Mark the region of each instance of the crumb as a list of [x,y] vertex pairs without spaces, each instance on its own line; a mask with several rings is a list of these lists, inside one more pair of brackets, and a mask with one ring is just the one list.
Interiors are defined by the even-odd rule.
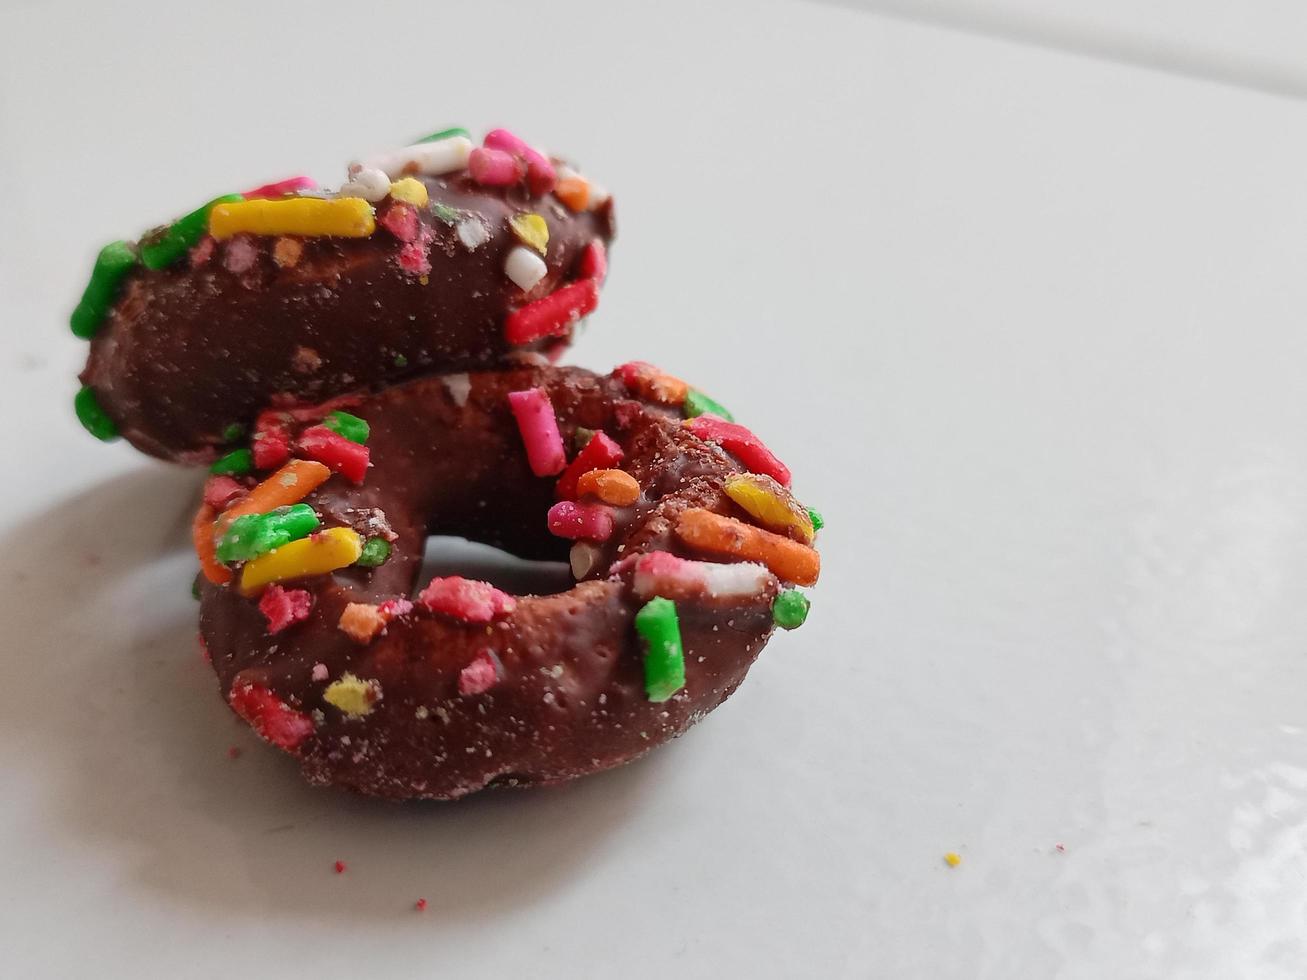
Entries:
[[414,905],[415,911],[422,912],[426,910],[428,904],[426,898],[419,898]]
[[336,874],[342,874],[347,870],[347,866],[345,862],[338,860],[334,862],[333,868]]
[[227,756],[232,760],[239,758],[241,754],[241,749],[236,746],[230,746],[227,751]]

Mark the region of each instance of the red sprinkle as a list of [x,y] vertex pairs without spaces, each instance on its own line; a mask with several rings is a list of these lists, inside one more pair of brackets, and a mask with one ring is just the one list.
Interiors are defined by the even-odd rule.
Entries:
[[403,242],[410,243],[416,239],[419,225],[417,212],[414,206],[405,202],[395,201],[378,216],[378,222],[398,239]]
[[398,258],[399,264],[404,271],[414,275],[425,275],[431,272],[431,265],[429,257],[430,247],[433,235],[430,229],[424,225],[419,228],[416,239],[402,246]]
[[367,447],[346,439],[324,426],[314,426],[302,431],[297,442],[297,449],[303,456],[323,464],[357,484],[363,483],[369,463],[370,454]]
[[260,470],[276,469],[290,459],[290,435],[284,413],[265,411],[257,417],[251,445],[255,467]]
[[347,869],[347,865],[344,861],[336,860],[333,866],[335,873],[340,874],[344,873]]
[[620,446],[604,432],[598,430],[567,467],[557,482],[555,495],[558,500],[575,500],[577,495],[577,483],[583,474],[592,470],[614,468],[623,460],[624,454]]
[[791,474],[788,468],[754,435],[745,427],[708,414],[685,421],[684,426],[701,439],[719,444],[727,451],[735,455],[750,472],[770,476],[783,486],[789,487],[791,480]]
[[547,525],[550,532],[559,537],[576,540],[600,541],[607,540],[613,532],[613,515],[608,507],[598,504],[581,504],[566,500],[553,504],[547,515]]
[[243,193],[244,198],[268,198],[279,197],[302,190],[313,189],[318,186],[315,180],[308,176],[297,176],[265,184]]
[[494,686],[498,679],[498,666],[493,655],[489,650],[484,649],[479,651],[473,660],[460,671],[458,682],[459,693],[463,696],[470,696],[482,693]]
[[244,683],[233,687],[229,695],[229,704],[245,720],[261,738],[291,753],[314,732],[314,723],[309,716],[292,708],[263,685]]
[[607,276],[607,266],[606,249],[601,239],[593,239],[582,253],[579,265],[579,270],[581,277],[595,280],[601,284]]
[[511,312],[505,322],[505,337],[510,344],[525,344],[543,337],[564,335],[576,321],[594,311],[598,302],[598,285],[596,280],[587,278],[560,288],[548,295]]
[[245,487],[233,477],[225,475],[210,476],[205,484],[203,492],[203,500],[206,505],[213,507],[215,511],[221,511],[225,509],[238,498],[244,496],[247,492]]
[[442,578],[435,578],[418,595],[417,604],[433,612],[443,614],[468,623],[484,624],[512,612],[516,604],[514,598],[486,582],[470,580],[457,576]]
[[292,625],[307,619],[313,604],[313,597],[308,591],[300,589],[287,590],[274,583],[266,589],[257,606],[267,620],[269,635],[275,634]]
[[425,911],[429,905],[425,898],[419,898],[415,903],[415,909],[420,912]]

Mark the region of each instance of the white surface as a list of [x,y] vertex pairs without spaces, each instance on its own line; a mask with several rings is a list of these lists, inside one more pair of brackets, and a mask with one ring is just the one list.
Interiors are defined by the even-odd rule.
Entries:
[[[0,258],[7,460],[0,548],[4,681],[0,686],[0,940],[7,975],[415,977],[1299,978],[1307,971],[1307,394],[1302,381],[1307,142],[1296,103],[827,7],[680,2],[647,7],[467,4],[420,16],[412,5],[302,4],[274,17],[252,2],[209,15],[191,4],[15,6],[0,33],[0,164],[6,195]],[[334,180],[349,157],[451,122],[509,125],[570,152],[616,191],[621,232],[603,305],[573,359],[598,368],[642,356],[704,385],[769,440],[796,472],[798,492],[825,512],[824,573],[807,626],[773,641],[740,694],[678,744],[631,768],[557,791],[397,809],[306,788],[228,715],[196,653],[184,527],[197,479],[84,437],[66,407],[83,350],[63,324],[95,248],[229,187],[308,169]]]

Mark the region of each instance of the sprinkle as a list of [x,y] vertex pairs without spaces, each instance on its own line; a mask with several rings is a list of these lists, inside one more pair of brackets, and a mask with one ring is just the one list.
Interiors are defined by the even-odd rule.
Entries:
[[245,192],[241,196],[247,199],[252,198],[275,198],[305,190],[312,190],[318,187],[317,182],[311,177],[302,175],[264,184]]
[[325,663],[318,662],[314,665],[311,672],[311,680],[320,682],[326,680],[328,676],[328,669]]
[[571,548],[569,554],[569,563],[574,578],[578,581],[583,580],[594,570],[602,555],[602,551],[596,546],[586,541],[578,541]]
[[793,537],[804,544],[811,544],[814,537],[814,528],[807,511],[793,497],[790,492],[770,477],[758,474],[735,474],[727,479],[724,486],[725,493],[740,507],[767,529]]
[[471,378],[466,372],[442,376],[442,382],[449,393],[452,400],[457,407],[462,408],[466,406],[471,390]]
[[607,262],[606,249],[602,240],[595,238],[588,244],[582,254],[579,264],[579,273],[581,278],[591,278],[601,283],[606,279],[607,271]]
[[225,443],[233,442],[241,437],[245,432],[245,426],[238,422],[233,422],[224,427],[220,435],[221,441]]
[[699,390],[691,388],[687,393],[685,400],[682,406],[682,411],[685,418],[693,418],[706,414],[711,414],[730,422],[734,421],[734,416],[722,405]]
[[403,354],[401,353],[396,355],[393,362],[396,367],[403,368],[407,366],[408,362],[408,358]]
[[377,168],[359,167],[350,171],[350,180],[341,186],[338,193],[341,198],[359,198],[372,203],[379,202],[391,193],[392,184],[387,174]]
[[572,212],[580,212],[586,210],[589,204],[590,190],[589,183],[582,177],[574,175],[559,177],[553,192]]
[[557,536],[569,539],[581,539],[593,541],[607,540],[613,532],[613,518],[611,510],[605,506],[592,504],[581,504],[566,500],[555,503],[549,510],[547,516],[547,525],[550,532]]
[[577,498],[580,477],[589,471],[616,467],[624,458],[624,454],[620,446],[603,431],[595,432],[568,466],[557,482],[555,494],[557,500],[573,500]]
[[210,467],[210,473],[217,475],[242,475],[250,472],[254,469],[253,452],[247,448],[241,448],[222,456],[213,462]]
[[368,448],[343,437],[325,426],[319,425],[304,430],[297,441],[297,450],[309,458],[318,461],[356,484],[363,483],[369,463],[370,452]]
[[629,474],[619,469],[595,469],[581,475],[577,483],[576,496],[593,495],[604,503],[619,507],[631,506],[640,496],[640,487],[637,481]]
[[657,596],[675,600],[722,599],[750,598],[764,593],[775,581],[766,566],[750,562],[725,564],[684,560],[662,550],[642,554],[635,563],[631,582],[634,593],[643,600]]
[[432,142],[436,142],[458,136],[460,136],[470,141],[470,133],[465,128],[459,127],[452,127],[434,133],[415,141],[415,144],[420,144]]
[[643,361],[632,361],[619,366],[612,372],[620,377],[627,387],[640,396],[665,405],[679,406],[686,400],[689,386],[683,381],[664,372],[658,367]]
[[484,624],[511,613],[515,608],[517,600],[486,582],[466,579],[458,576],[433,579],[417,596],[416,604],[430,611],[449,616],[467,623]]
[[77,338],[86,339],[93,337],[100,327],[116,299],[122,280],[137,263],[137,256],[131,245],[123,241],[117,241],[104,246],[98,254],[90,278],[81,298],[70,318],[71,331]]
[[418,235],[419,225],[416,208],[399,200],[391,203],[382,213],[378,223],[401,242],[412,243]]
[[247,722],[262,739],[289,752],[293,751],[314,732],[313,720],[306,715],[292,708],[263,685],[245,683],[233,687],[229,694],[229,702],[234,711]]
[[598,305],[598,286],[594,279],[584,279],[558,289],[546,296],[511,312],[505,322],[505,337],[510,344],[524,344],[548,336],[561,336],[566,334],[573,323],[592,312]]
[[191,590],[191,595],[194,600],[198,601],[201,597],[201,585],[202,575],[198,574],[192,579]]
[[343,610],[337,624],[339,629],[357,642],[367,644],[386,627],[387,621],[378,606],[368,603],[358,603],[350,602]]
[[261,470],[273,469],[285,463],[290,457],[290,434],[285,417],[276,412],[263,412],[257,417],[251,444],[253,462],[256,469]]
[[820,557],[816,551],[793,540],[752,526],[736,519],[723,516],[701,508],[692,508],[681,513],[677,519],[676,533],[687,544],[698,550],[723,556],[761,562],[782,580],[806,586],[816,583],[820,570]]
[[510,250],[504,264],[504,270],[509,279],[523,291],[529,291],[541,282],[548,273],[547,265],[536,252],[521,245]]
[[223,563],[252,560],[277,549],[292,541],[306,537],[318,528],[319,520],[313,509],[305,504],[300,503],[278,508],[263,514],[249,514],[236,518],[227,528],[217,546],[216,558]]
[[636,629],[645,642],[644,673],[646,694],[649,700],[658,703],[665,702],[685,685],[685,664],[678,618],[675,603],[662,597],[650,600],[637,613],[634,620]]
[[812,525],[815,531],[821,531],[824,527],[824,519],[820,512],[813,508],[808,508],[808,514]]
[[350,717],[363,717],[371,713],[373,706],[382,696],[380,686],[375,680],[364,680],[347,671],[342,677],[330,684],[323,692],[323,699]]
[[944,855],[944,862],[951,868],[957,868],[962,862],[962,857],[958,854],[954,852],[949,852]]
[[528,187],[532,195],[538,197],[552,190],[557,180],[557,175],[553,164],[545,155],[505,129],[497,129],[488,132],[483,141],[485,147],[508,152],[523,159],[526,163]]
[[427,899],[423,898],[419,898],[414,905],[416,911],[423,912],[427,909],[428,905]]
[[242,275],[254,268],[258,261],[260,254],[260,250],[254,239],[247,235],[238,235],[230,240],[226,247],[223,261],[224,269],[236,275]]
[[459,219],[460,211],[445,204],[440,202],[433,202],[430,206],[430,210],[440,221],[449,226],[455,225]]
[[244,499],[225,512],[219,521],[221,531],[237,518],[246,514],[265,513],[280,507],[298,503],[329,478],[332,472],[321,463],[307,460],[291,460],[262,482],[256,485]]
[[413,177],[405,177],[390,184],[389,189],[390,196],[396,200],[405,202],[419,208],[425,208],[429,202],[429,193],[425,184]]
[[522,180],[526,174],[526,166],[525,161],[501,150],[479,147],[472,150],[468,162],[468,171],[474,181],[485,186],[501,187],[514,185]]
[[352,442],[365,445],[370,435],[370,426],[364,419],[340,410],[335,410],[328,414],[322,422],[323,426]]
[[109,441],[117,437],[119,433],[116,423],[111,419],[101,406],[95,393],[91,387],[85,386],[79,390],[74,399],[74,410],[79,421],[90,434],[101,441]]
[[491,688],[499,679],[499,669],[495,658],[489,649],[480,650],[471,662],[461,669],[458,680],[458,690],[460,695],[466,697],[483,693]]
[[529,246],[542,256],[546,254],[549,238],[549,229],[543,217],[535,213],[522,213],[512,216],[509,220],[511,229],[517,238],[525,245]]
[[772,605],[773,620],[775,624],[783,629],[790,630],[797,628],[805,623],[810,607],[810,600],[797,590],[789,589],[778,594]]
[[213,584],[222,585],[230,581],[232,577],[232,571],[217,561],[215,553],[214,524],[217,509],[206,503],[199,508],[192,522],[192,544],[199,561],[201,572],[205,579]]
[[431,270],[429,255],[433,235],[430,228],[418,223],[415,240],[406,243],[401,247],[398,257],[398,263],[402,269],[412,275],[417,276],[420,283],[425,286],[429,283],[428,275]]
[[266,617],[268,634],[274,635],[291,626],[307,619],[313,604],[313,597],[308,591],[300,589],[287,590],[273,584],[264,593],[258,605],[259,610]]
[[209,216],[209,233],[221,241],[237,234],[348,237],[368,237],[376,230],[373,209],[368,202],[355,198],[324,199],[293,197],[278,199],[267,199],[219,204],[213,208]]
[[218,206],[229,206],[243,201],[242,195],[230,194],[218,198],[175,221],[165,230],[155,236],[149,236],[140,243],[140,260],[146,268],[154,270],[165,268],[179,259],[203,237],[211,217],[212,210]]
[[408,175],[438,176],[466,169],[473,146],[470,139],[461,135],[453,135],[445,138],[417,144],[376,156],[361,162],[358,166],[382,171],[392,180]]
[[479,216],[471,215],[458,222],[455,230],[460,241],[469,251],[473,251],[490,239],[490,233]]
[[770,476],[783,486],[788,487],[791,481],[790,471],[762,442],[745,427],[711,415],[700,415],[681,424],[700,439],[719,444],[727,451],[735,455],[744,466],[752,472]]
[[293,541],[272,552],[257,558],[245,565],[241,573],[240,590],[246,596],[256,593],[267,585],[286,580],[324,574],[354,564],[362,550],[362,537],[350,528],[333,527],[307,538]]
[[381,565],[390,558],[392,550],[391,544],[382,537],[374,537],[367,540],[356,564],[365,567],[376,567]]
[[567,464],[565,452],[553,407],[547,392],[542,387],[521,391],[510,392],[507,397],[522,438],[532,473],[537,476],[547,476],[559,474]]
[[341,874],[345,872],[347,868],[347,866],[345,862],[338,860],[334,862],[333,868],[336,874]]

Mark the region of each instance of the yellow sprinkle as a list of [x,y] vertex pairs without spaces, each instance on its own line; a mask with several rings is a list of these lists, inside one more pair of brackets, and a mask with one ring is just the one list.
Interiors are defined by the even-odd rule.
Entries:
[[737,474],[726,481],[725,492],[738,505],[768,529],[779,533],[794,532],[793,536],[803,544],[810,545],[815,537],[810,517],[787,490],[769,476],[754,474]]
[[390,184],[390,195],[397,200],[403,201],[418,207],[426,207],[429,201],[429,194],[425,184],[413,177],[405,177]]
[[944,862],[950,867],[958,867],[962,861],[962,857],[958,854],[954,852],[949,852],[944,855]]
[[354,563],[362,552],[363,540],[359,534],[349,528],[335,527],[303,539],[293,541],[246,564],[243,568],[240,583],[240,592],[248,596],[275,582],[327,573]]
[[327,687],[323,693],[323,699],[351,717],[364,717],[372,711],[374,702],[380,698],[379,686],[373,681],[366,681],[348,672]]
[[275,199],[260,199],[216,205],[209,214],[209,232],[216,239],[227,239],[237,234],[351,237],[368,237],[375,231],[374,213],[371,204],[359,198],[326,199],[302,197]]
[[510,225],[514,233],[522,243],[534,249],[542,255],[546,253],[549,237],[549,229],[543,217],[534,213],[521,213],[513,216],[510,220]]

